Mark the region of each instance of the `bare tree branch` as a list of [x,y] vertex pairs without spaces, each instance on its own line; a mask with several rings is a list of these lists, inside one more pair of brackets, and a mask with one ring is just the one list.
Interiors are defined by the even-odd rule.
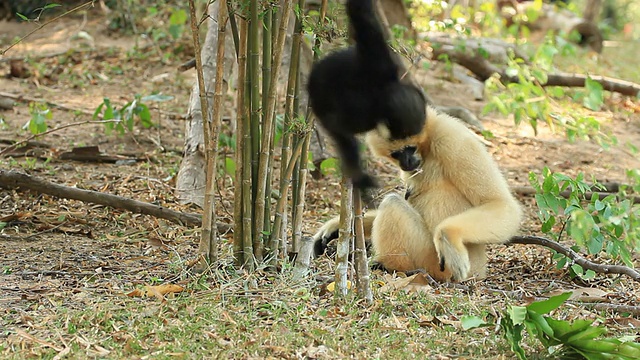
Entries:
[[606,274],[617,274],[629,276],[631,278],[636,281],[640,281],[640,273],[634,269],[623,265],[608,265],[595,263],[586,259],[576,252],[571,249],[564,246],[557,242],[542,237],[534,236],[515,236],[510,239],[509,244],[524,244],[528,245],[532,244],[537,245],[541,245],[564,255],[571,259],[575,263],[579,265],[584,269],[591,270],[597,273]]

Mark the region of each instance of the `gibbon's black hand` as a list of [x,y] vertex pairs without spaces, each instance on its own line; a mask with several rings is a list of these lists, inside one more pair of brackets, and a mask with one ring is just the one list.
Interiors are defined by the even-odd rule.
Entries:
[[361,168],[361,160],[355,135],[375,129],[379,126],[384,128],[390,140],[402,139],[418,134],[423,128],[426,116],[426,101],[421,89],[411,84],[400,80],[398,63],[399,59],[392,53],[385,40],[382,26],[377,18],[373,0],[348,0],[346,5],[349,18],[354,29],[355,45],[331,54],[314,64],[310,74],[308,87],[310,102],[314,113],[322,125],[333,139],[337,147],[341,158],[344,173],[352,179],[354,186],[366,193],[367,189],[376,187],[376,181]]

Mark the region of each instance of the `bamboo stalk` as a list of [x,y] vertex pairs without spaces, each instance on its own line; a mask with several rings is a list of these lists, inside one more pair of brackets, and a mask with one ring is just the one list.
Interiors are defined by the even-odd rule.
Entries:
[[[302,152],[299,161],[297,161],[293,180],[292,203],[292,240],[291,245],[293,253],[298,251],[302,233],[302,214],[304,210],[304,196],[306,188],[306,179],[309,141],[311,132],[309,132],[304,136],[300,137],[296,140],[304,142]],[[292,68],[295,76],[295,84],[292,95],[292,104],[291,117],[295,119],[299,119],[299,97],[300,81],[299,70],[301,47],[301,42],[303,33],[302,20],[302,11],[297,12],[292,41],[292,49],[290,73]],[[298,0],[298,9],[305,9],[305,0]]]
[[353,214],[353,207],[352,198],[353,188],[350,179],[343,175],[341,182],[341,199],[340,220],[339,235],[337,243],[336,256],[335,285],[335,294],[336,299],[342,298],[346,295],[348,290],[347,285],[347,274],[349,258],[349,252],[352,236]]
[[[277,257],[279,249],[280,249],[279,244],[284,236],[282,231],[286,231],[286,226],[282,226],[285,222],[285,211],[288,195],[288,191],[290,180],[288,180],[285,187],[283,187],[280,193],[280,196],[277,201],[275,214],[274,215],[274,223],[273,230],[271,233],[270,241],[269,245],[273,252],[272,256]],[[302,151],[303,143],[301,142],[292,150],[291,158],[286,167],[285,175],[284,179],[290,179],[293,173],[297,159],[298,159]]]
[[[328,8],[328,0],[322,0],[320,10],[320,16],[318,22],[318,27],[323,27],[326,19],[326,16]],[[316,36],[314,44],[313,53],[314,51],[314,61],[316,61],[320,58],[320,54],[319,50],[321,45],[320,37]]]
[[[226,26],[228,19],[228,11],[226,2],[219,1],[219,4],[217,24],[218,28],[218,38],[216,60],[216,71],[214,92],[213,99],[213,109],[211,129],[211,137],[204,140],[209,142],[207,162],[207,182],[211,181],[213,185],[206,187],[205,198],[211,200],[212,224],[215,224],[215,189],[217,173],[216,168],[218,151],[218,142],[223,109],[224,69],[224,63],[226,32]],[[218,260],[218,250],[217,227],[209,225],[211,228],[211,233],[208,245],[209,249],[209,256],[211,264],[217,264]]]
[[[191,32],[192,32],[194,46],[198,87],[202,117],[205,152],[207,178],[205,188],[205,192],[203,210],[203,224],[198,253],[205,262],[211,261],[209,244],[214,233],[212,226],[215,222],[215,218],[213,196],[213,184],[212,173],[215,174],[215,166],[211,166],[210,151],[211,144],[208,140],[210,137],[209,104],[202,66],[201,51],[196,11],[194,0],[189,0]],[[201,263],[203,269],[207,264]]]
[[[259,26],[261,26],[258,15],[258,0],[250,0],[249,41],[249,49],[248,76],[250,80],[250,104],[251,140],[251,149],[252,157],[251,161],[252,173],[252,197],[257,205],[260,202],[264,203],[264,199],[259,199],[265,195],[259,192],[256,186],[262,182],[258,182],[259,166],[259,162],[261,151],[260,139],[268,133],[268,128],[263,125],[263,128],[260,127],[260,93],[259,70],[260,43],[259,40]],[[258,213],[254,208],[252,217],[254,218],[253,225],[252,235],[254,256],[258,262],[261,262],[263,257],[263,246],[261,243],[261,237],[262,225],[264,216],[263,213]]]
[[253,247],[252,226],[252,208],[252,184],[252,166],[251,161],[252,157],[251,138],[251,128],[249,115],[250,109],[250,80],[247,74],[249,64],[246,58],[248,51],[248,38],[249,34],[247,21],[242,21],[240,29],[240,50],[243,55],[244,78],[244,82],[242,91],[244,91],[242,107],[242,132],[243,136],[242,171],[242,231],[243,237],[242,241],[244,266],[250,271],[256,267]]
[[363,222],[363,210],[361,193],[359,189],[353,190],[355,218],[354,222],[355,240],[355,251],[356,287],[358,295],[362,298],[364,298],[367,303],[371,303],[373,300],[370,284],[370,274],[368,265]]
[[298,164],[298,187],[295,189],[296,193],[294,195],[295,213],[293,217],[292,232],[293,232],[292,243],[293,251],[297,252],[300,246],[302,237],[302,221],[305,205],[306,183],[308,171],[308,153],[310,141],[313,132],[311,131],[304,136],[302,151]]
[[[274,3],[268,3],[267,8],[263,17],[262,64],[262,104],[266,104],[268,100],[268,89],[272,80],[271,76],[272,56],[272,46],[273,14],[276,10]],[[268,170],[267,175],[265,195],[265,212],[263,220],[263,232],[268,234],[271,230],[271,204],[270,200],[271,196],[271,184],[272,172]],[[269,145],[269,149],[268,168],[272,170],[273,162],[274,135],[272,134],[272,140]],[[263,112],[263,125],[265,122],[264,117],[265,115]],[[273,130],[275,133],[275,126]]]
[[256,225],[255,233],[259,242],[264,229],[265,201],[266,183],[268,166],[269,150],[273,130],[275,106],[277,95],[277,80],[280,69],[289,17],[288,15],[291,10],[292,0],[284,0],[280,24],[274,49],[272,78],[274,79],[269,85],[268,101],[265,107],[265,117],[266,121],[263,125],[263,132],[258,170],[258,177],[255,213],[255,218],[254,225]]
[[[243,191],[244,157],[244,150],[248,143],[245,143],[245,124],[248,120],[246,116],[245,107],[246,56],[247,54],[247,22],[240,18],[241,26],[238,38],[238,78],[237,83],[238,88],[236,124],[236,145],[234,157],[236,165],[234,184],[234,225],[234,252],[235,264],[238,268],[246,262],[243,240],[245,233],[243,217],[243,196],[250,196]],[[251,235],[250,227],[247,234]],[[249,254],[253,254],[252,248]]]
[[[283,128],[284,129],[281,153],[281,161],[284,165],[289,163],[290,149],[292,142],[292,132],[293,114],[294,110],[293,106],[295,94],[295,90],[297,83],[300,48],[301,37],[294,33],[291,48],[291,57],[286,91],[285,110],[285,114]],[[281,193],[291,183],[290,178],[285,176],[286,171],[286,167],[282,165],[280,177],[280,189]],[[278,244],[280,247],[280,254],[284,256],[287,252],[288,245],[286,239],[286,232],[280,235],[280,241]],[[301,18],[298,13],[295,25],[296,29],[301,29]],[[283,222],[287,220],[286,202],[282,210]],[[304,6],[304,0],[298,0],[298,5]],[[276,262],[278,258],[274,257],[272,261]],[[272,248],[271,251],[278,251]]]

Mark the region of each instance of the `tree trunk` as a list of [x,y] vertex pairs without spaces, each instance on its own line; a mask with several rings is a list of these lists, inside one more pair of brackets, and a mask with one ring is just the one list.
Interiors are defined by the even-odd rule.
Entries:
[[[580,34],[579,45],[588,46],[598,53],[602,52],[603,42],[603,37],[599,29],[596,24],[588,19],[587,16],[596,16],[599,10],[593,15],[586,14],[593,9],[587,8],[584,19],[565,9],[561,9],[549,4],[543,4],[539,11],[539,16],[532,22],[525,21],[521,24],[527,25],[532,30],[538,30],[544,32],[551,30],[563,32],[569,34],[575,31]],[[534,2],[529,2],[519,3],[515,1],[505,0],[499,0],[497,3],[502,16],[507,20],[507,24],[513,24],[515,14],[524,14],[533,9],[535,11],[538,4]],[[600,5],[600,0],[589,0],[595,6],[599,9]]]
[[583,17],[586,21],[593,23],[594,23],[598,16],[600,12],[602,4],[602,0],[587,0],[586,2],[585,9]]
[[389,24],[391,28],[395,25],[400,25],[407,29],[404,37],[408,39],[416,39],[416,34],[415,30],[412,25],[411,19],[405,6],[405,0],[380,0],[380,4],[383,10]]
[[[204,169],[206,165],[205,161],[203,128],[202,123],[203,119],[200,104],[199,89],[196,81],[191,92],[187,116],[189,120],[186,126],[185,137],[184,156],[177,176],[176,187],[176,196],[181,204],[193,203],[202,206],[204,201],[204,190],[206,181]],[[210,104],[213,104],[213,90],[216,66],[217,40],[218,35],[216,23],[213,19],[217,18],[219,1],[209,6],[209,17],[206,38],[202,47],[202,60],[206,91]],[[226,51],[224,69],[225,86],[223,92],[227,91],[229,82],[236,59],[234,51]],[[227,31],[227,42],[225,46],[228,50],[234,48],[231,31]]]

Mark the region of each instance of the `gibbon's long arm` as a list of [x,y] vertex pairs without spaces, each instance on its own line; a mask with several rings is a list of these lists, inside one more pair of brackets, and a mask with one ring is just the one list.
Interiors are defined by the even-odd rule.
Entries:
[[[466,244],[487,244],[504,243],[518,230],[522,214],[521,208],[509,192],[507,182],[502,176],[498,167],[480,143],[476,139],[468,138],[463,141],[459,141],[444,143],[448,137],[444,137],[438,145],[447,156],[447,160],[452,166],[445,168],[445,177],[466,197],[473,207],[463,212],[444,219],[436,228],[434,232],[434,244],[439,257],[441,270],[448,266],[454,277],[459,280],[467,278],[471,267],[467,250]],[[447,173],[448,168],[459,170],[454,173]]]
[[349,18],[354,29],[356,44],[356,55],[362,68],[375,72],[375,80],[379,79],[385,82],[399,80],[398,67],[396,62],[386,41],[381,23],[378,18],[375,5],[375,0],[348,0],[346,6]]

